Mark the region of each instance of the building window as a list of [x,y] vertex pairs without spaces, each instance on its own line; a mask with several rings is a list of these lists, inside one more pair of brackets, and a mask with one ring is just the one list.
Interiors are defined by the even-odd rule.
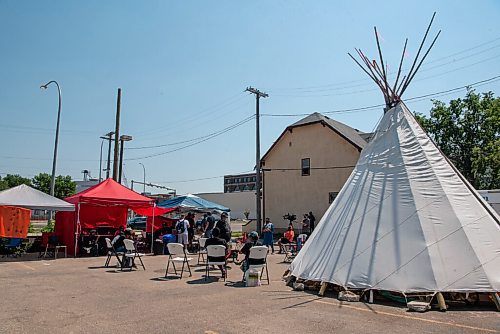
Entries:
[[337,196],[339,192],[329,192],[329,204],[333,203],[333,202]]
[[302,176],[309,176],[310,174],[310,158],[306,158],[301,160],[301,164]]

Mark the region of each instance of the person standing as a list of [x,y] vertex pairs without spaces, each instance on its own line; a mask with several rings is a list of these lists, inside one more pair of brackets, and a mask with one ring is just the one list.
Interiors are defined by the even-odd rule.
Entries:
[[311,210],[308,215],[310,227],[310,232],[312,233],[315,227],[315,221],[316,219]]
[[184,245],[184,249],[186,249],[186,245],[188,244],[188,234],[189,222],[186,220],[184,215],[181,215],[180,218],[176,224],[177,238],[177,242],[180,243]]
[[271,246],[272,254],[274,254],[274,243],[273,238],[274,230],[274,226],[271,222],[269,217],[265,219],[265,224],[263,230],[263,238],[264,236],[263,244],[268,247]]
[[304,217],[302,221],[302,233],[307,234],[309,236],[311,232],[310,225],[310,221],[308,217],[308,214],[304,214]]
[[206,223],[206,227],[204,233],[206,238],[210,238],[211,236],[212,231],[215,226],[215,218],[213,217],[211,212],[208,212],[207,214]]
[[216,223],[215,228],[218,228],[220,233],[219,232],[219,236],[227,242],[231,242],[231,229],[230,225],[228,221],[228,217],[227,213],[223,212],[221,215],[221,219]]
[[187,214],[186,220],[187,220],[189,224],[188,231],[188,235],[189,249],[192,250],[192,243],[194,236],[195,219],[195,214],[191,212]]

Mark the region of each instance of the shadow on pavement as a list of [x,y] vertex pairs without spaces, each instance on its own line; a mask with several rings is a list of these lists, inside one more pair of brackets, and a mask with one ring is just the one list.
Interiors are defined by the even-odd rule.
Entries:
[[235,288],[244,288],[246,287],[244,282],[242,281],[229,281],[225,283],[225,286]]
[[88,269],[99,269],[110,268],[109,266],[107,267],[103,265],[104,266],[89,266]]
[[206,279],[204,277],[197,279],[189,281],[186,282],[189,284],[194,284],[192,285],[201,284],[209,284],[213,283],[218,282],[223,279],[219,278],[221,277],[213,276],[211,276]]

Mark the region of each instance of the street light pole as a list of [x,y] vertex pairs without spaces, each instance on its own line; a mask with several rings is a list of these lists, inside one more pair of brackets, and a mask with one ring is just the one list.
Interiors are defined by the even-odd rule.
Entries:
[[[50,188],[50,195],[54,197],[55,187],[55,179],[56,167],[57,155],[58,145],[59,129],[61,109],[61,90],[59,85],[56,81],[52,80],[47,83],[47,84],[40,86],[41,89],[47,89],[48,85],[52,84],[53,83],[57,86],[58,92],[58,111],[56,127],[56,131],[54,149],[52,169]],[[52,215],[50,213],[50,219]]]
[[122,174],[123,160],[123,156],[124,142],[133,140],[132,139],[132,136],[126,135],[121,135],[119,138],[120,143],[119,166],[119,170],[117,182],[121,184]]
[[146,192],[145,193],[146,184],[146,174],[145,167],[143,163],[139,163],[141,166],[142,164],[143,170],[143,196]]
[[106,178],[107,179],[109,178],[110,170],[110,160],[111,146],[112,136],[115,134],[112,131],[99,138],[104,139],[108,141],[108,148],[107,159]]
[[100,158],[99,162],[100,160],[99,167],[99,184],[102,180],[102,154],[104,139],[101,140],[100,151]]

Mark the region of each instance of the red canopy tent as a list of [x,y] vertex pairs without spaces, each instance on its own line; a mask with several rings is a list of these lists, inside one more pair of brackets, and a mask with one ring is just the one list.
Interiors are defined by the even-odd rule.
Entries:
[[157,214],[154,209],[155,205],[154,200],[139,194],[123,186],[110,178],[92,187],[73,196],[65,198],[65,201],[75,204],[76,209],[75,212],[58,212],[56,215],[56,227],[55,232],[61,242],[68,247],[68,252],[74,255],[77,248],[78,236],[83,229],[94,229],[100,227],[118,228],[121,226],[126,226],[128,209],[142,211],[146,213],[151,213],[153,216]]

